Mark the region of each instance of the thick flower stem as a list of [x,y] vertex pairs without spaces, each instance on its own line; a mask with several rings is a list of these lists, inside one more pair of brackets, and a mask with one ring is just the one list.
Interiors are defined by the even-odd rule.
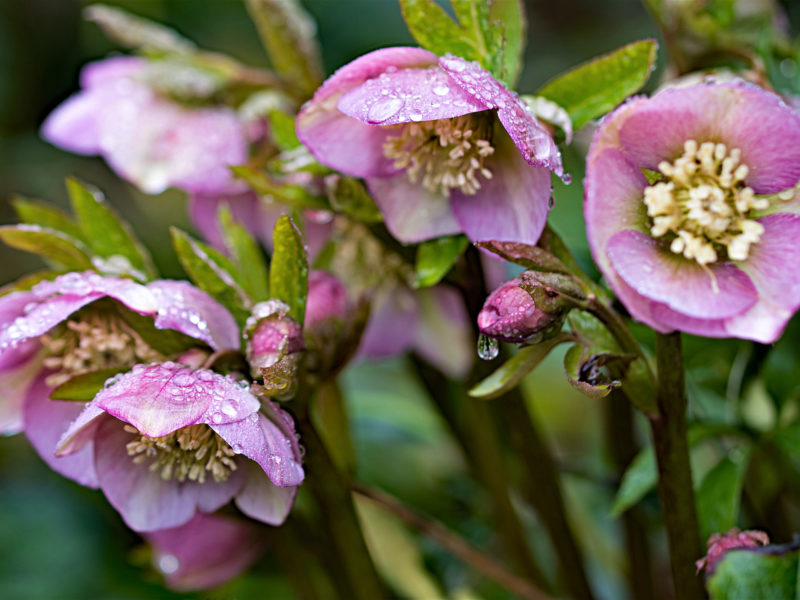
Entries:
[[307,415],[298,415],[297,427],[306,450],[305,463],[308,474],[306,482],[317,502],[322,517],[330,534],[346,577],[349,581],[353,600],[379,600],[389,596],[376,571],[366,545],[354,507],[350,490],[346,480],[336,467]]
[[701,579],[697,576],[694,562],[702,555],[689,455],[686,414],[687,400],[684,377],[684,368],[680,333],[667,334],[657,334],[656,348],[658,375],[658,389],[657,394],[658,414],[649,416],[658,467],[658,488],[669,545],[670,560],[676,596],[682,600],[698,600],[706,597]]

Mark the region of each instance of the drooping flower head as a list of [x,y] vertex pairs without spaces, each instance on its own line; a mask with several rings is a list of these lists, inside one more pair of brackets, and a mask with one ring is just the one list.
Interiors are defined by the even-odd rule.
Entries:
[[346,65],[327,80],[297,117],[298,136],[320,162],[349,175],[365,178],[391,232],[401,241],[414,242],[463,231],[473,240],[492,239],[535,243],[545,225],[550,195],[550,171],[563,176],[560,154],[548,131],[533,116],[522,101],[478,65],[453,56],[438,57],[423,49],[399,47],[374,51]]
[[767,343],[775,341],[800,302],[800,275],[795,267],[800,256],[796,241],[800,232],[800,218],[793,188],[800,179],[800,116],[773,94],[751,84],[739,81],[665,89],[650,99],[636,99],[620,107],[606,119],[596,133],[588,156],[585,189],[585,215],[589,240],[595,260],[622,302],[634,317],[661,332],[677,330],[710,337],[739,337]]

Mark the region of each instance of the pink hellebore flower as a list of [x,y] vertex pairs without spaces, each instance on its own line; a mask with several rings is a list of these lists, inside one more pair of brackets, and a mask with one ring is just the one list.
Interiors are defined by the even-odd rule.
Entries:
[[118,174],[148,194],[160,193],[169,187],[177,187],[193,194],[206,195],[244,193],[248,187],[233,178],[227,166],[245,163],[248,157],[249,143],[247,128],[232,109],[220,106],[201,108],[189,108],[160,95],[147,84],[145,79],[148,63],[147,59],[127,56],[110,58],[87,65],[81,73],[81,91],[66,100],[44,122],[41,133],[46,140],[71,152],[88,155],[101,155]]
[[752,530],[741,531],[736,527],[723,534],[718,533],[710,536],[707,542],[707,555],[695,563],[698,571],[705,570],[707,575],[712,575],[718,564],[724,557],[727,552],[738,549],[758,548],[769,544],[769,537],[764,531]]
[[269,400],[262,402],[251,393],[248,385],[205,369],[195,370],[170,361],[158,364],[136,365],[130,372],[109,381],[65,432],[58,446],[58,455],[69,455],[91,444],[98,484],[110,502],[133,530],[155,531],[184,525],[199,513],[212,513],[233,499],[240,510],[248,516],[272,525],[279,525],[285,520],[293,503],[297,488],[304,478],[299,447],[291,417]]
[[464,231],[473,240],[499,240],[535,243],[544,228],[551,194],[550,171],[563,176],[560,154],[548,131],[534,117],[519,98],[478,65],[450,55],[439,58],[420,48],[396,47],[374,51],[346,65],[327,80],[297,117],[297,132],[300,139],[320,162],[351,176],[364,177],[393,235],[402,242],[414,242]]
[[[146,344],[143,339],[112,310],[92,303],[105,298],[113,300],[131,311],[152,317],[155,328],[179,331],[214,349],[237,348],[239,344],[239,330],[232,316],[206,293],[185,282],[162,280],[142,285],[127,279],[101,276],[93,272],[63,274],[52,281],[42,281],[29,291],[11,293],[0,297],[0,383],[5,388],[0,408],[2,433],[15,433],[22,428],[39,454],[54,470],[87,486],[95,487],[97,482],[90,453],[85,452],[61,459],[54,456],[57,441],[70,422],[80,413],[81,406],[73,402],[58,402],[48,400],[53,387],[72,375],[103,368],[126,367],[138,362],[162,359],[161,355]],[[54,328],[61,324],[63,331]]]
[[681,331],[709,337],[737,337],[768,343],[775,341],[800,303],[800,246],[800,213],[793,189],[800,179],[800,115],[785,105],[779,97],[756,86],[739,81],[665,89],[650,99],[642,98],[629,101],[605,119],[595,135],[588,157],[585,187],[585,215],[588,237],[596,263],[632,316],[660,332]]

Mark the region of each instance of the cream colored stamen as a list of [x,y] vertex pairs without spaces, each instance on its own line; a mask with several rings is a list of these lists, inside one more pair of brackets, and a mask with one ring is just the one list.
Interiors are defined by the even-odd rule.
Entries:
[[671,236],[670,251],[705,265],[721,259],[740,261],[747,259],[752,244],[758,243],[764,230],[763,226],[749,216],[752,211],[767,209],[770,201],[755,196],[753,190],[744,183],[750,170],[741,161],[741,151],[737,148],[729,150],[724,144],[707,142],[698,145],[693,139],[684,143],[684,153],[672,163],[663,161],[657,167],[666,180],[647,187],[643,193],[648,215],[652,220],[650,231],[654,237]]
[[154,462],[148,467],[152,471],[158,471],[164,480],[176,479],[181,482],[188,480],[204,484],[207,472],[211,474],[216,482],[225,481],[237,467],[233,457],[237,454],[226,442],[207,425],[192,425],[165,436],[153,438],[142,435],[137,429],[129,425],[125,425],[124,430],[140,436],[126,445],[128,455],[134,457],[133,462],[138,464],[150,459]]
[[137,363],[145,363],[163,361],[164,357],[146,344],[136,331],[120,318],[114,310],[98,310],[89,308],[76,314],[74,319],[68,321],[60,328],[43,336],[41,340],[49,355],[44,361],[44,366],[57,372],[46,378],[46,383],[51,386],[59,385],[75,375],[101,369],[128,366]]
[[491,144],[491,122],[484,117],[470,114],[450,119],[409,123],[398,126],[398,135],[388,136],[383,146],[385,156],[395,161],[394,166],[399,169],[405,169],[411,182],[420,182],[428,189],[446,194],[454,188],[470,195],[476,193],[481,186],[478,176],[488,179],[492,179],[492,172],[484,166],[484,160],[495,152]]

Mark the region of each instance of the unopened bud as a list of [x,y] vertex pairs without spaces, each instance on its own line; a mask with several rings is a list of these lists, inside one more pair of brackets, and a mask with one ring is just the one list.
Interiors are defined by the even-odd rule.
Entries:
[[723,534],[714,534],[707,540],[707,556],[695,562],[698,572],[705,569],[707,575],[711,575],[726,553],[732,550],[739,549],[755,548],[769,544],[769,537],[765,532],[756,530],[741,531],[736,527]]
[[305,328],[307,332],[312,332],[329,320],[344,321],[348,314],[348,296],[346,287],[338,278],[324,271],[313,271],[309,274],[308,291],[305,318]]
[[287,315],[289,308],[285,303],[275,300],[257,304],[246,326],[248,339],[247,348],[247,358],[255,376],[262,376],[265,388],[272,397],[290,397],[294,389],[296,368],[299,354],[305,347],[301,326]]
[[570,304],[557,293],[524,274],[505,283],[489,295],[477,319],[479,328],[483,335],[503,341],[516,343],[526,341],[538,334],[545,334],[560,329],[561,319]]

